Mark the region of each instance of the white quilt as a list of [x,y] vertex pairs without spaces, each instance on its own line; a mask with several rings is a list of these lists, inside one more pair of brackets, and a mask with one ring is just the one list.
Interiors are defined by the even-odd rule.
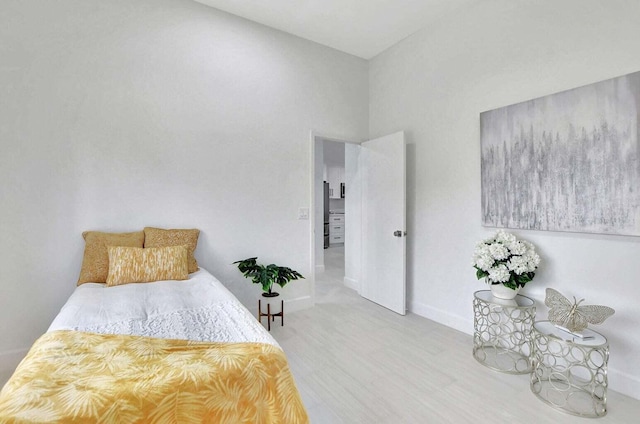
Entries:
[[164,281],[108,287],[104,284],[86,283],[77,287],[47,331],[62,330],[73,330],[109,334],[126,334],[161,338],[216,342],[253,342],[266,343],[278,346],[275,340],[250,313],[213,275],[201,268],[184,281]]

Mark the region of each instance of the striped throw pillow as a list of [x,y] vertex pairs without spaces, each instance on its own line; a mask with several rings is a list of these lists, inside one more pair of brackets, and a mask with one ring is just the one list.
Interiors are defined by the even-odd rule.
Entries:
[[184,280],[188,278],[188,247],[184,245],[152,248],[144,248],[117,246],[108,246],[109,268],[108,275],[106,280],[107,286],[114,286],[131,283],[143,283],[164,280]]

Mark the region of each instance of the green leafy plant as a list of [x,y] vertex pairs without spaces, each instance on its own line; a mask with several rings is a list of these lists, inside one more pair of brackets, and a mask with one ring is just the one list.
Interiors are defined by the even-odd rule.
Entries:
[[237,264],[238,268],[244,277],[251,279],[254,284],[260,284],[266,296],[276,296],[279,294],[271,291],[274,283],[283,287],[291,281],[304,278],[300,273],[287,267],[278,266],[274,264],[262,265],[257,263],[257,256],[234,262],[233,264]]

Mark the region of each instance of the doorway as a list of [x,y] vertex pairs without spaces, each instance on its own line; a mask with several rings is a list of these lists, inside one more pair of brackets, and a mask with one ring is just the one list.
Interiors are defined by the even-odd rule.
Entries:
[[323,290],[329,290],[332,285],[340,284],[359,291],[360,254],[361,200],[358,166],[359,144],[351,141],[312,133],[313,153],[313,190],[314,194],[313,221],[313,254],[315,273],[314,297],[322,298]]
[[[401,315],[406,314],[406,154],[404,132],[399,132],[360,143],[356,143],[337,138],[320,135],[311,131],[312,216],[311,225],[311,261],[314,277],[311,288],[314,301],[321,301],[319,289],[323,277],[331,276],[331,282],[341,285],[354,289],[362,296]],[[344,148],[344,272],[339,266],[342,261],[342,252],[334,251],[337,255],[325,259],[324,238],[324,183],[328,176],[325,172],[324,155],[324,143],[326,142],[340,142]],[[327,265],[335,273],[326,275]]]
[[342,283],[345,273],[345,248],[346,236],[345,232],[347,223],[345,217],[345,197],[346,193],[345,174],[345,143],[337,141],[323,140],[323,178],[324,190],[323,203],[324,235],[324,273],[323,278]]

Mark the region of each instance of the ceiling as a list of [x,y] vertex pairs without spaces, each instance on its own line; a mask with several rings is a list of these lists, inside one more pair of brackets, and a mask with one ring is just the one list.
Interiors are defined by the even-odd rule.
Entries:
[[482,0],[194,0],[199,2],[233,14],[336,49],[366,59],[370,59],[413,33],[427,26],[435,24],[448,14]]

